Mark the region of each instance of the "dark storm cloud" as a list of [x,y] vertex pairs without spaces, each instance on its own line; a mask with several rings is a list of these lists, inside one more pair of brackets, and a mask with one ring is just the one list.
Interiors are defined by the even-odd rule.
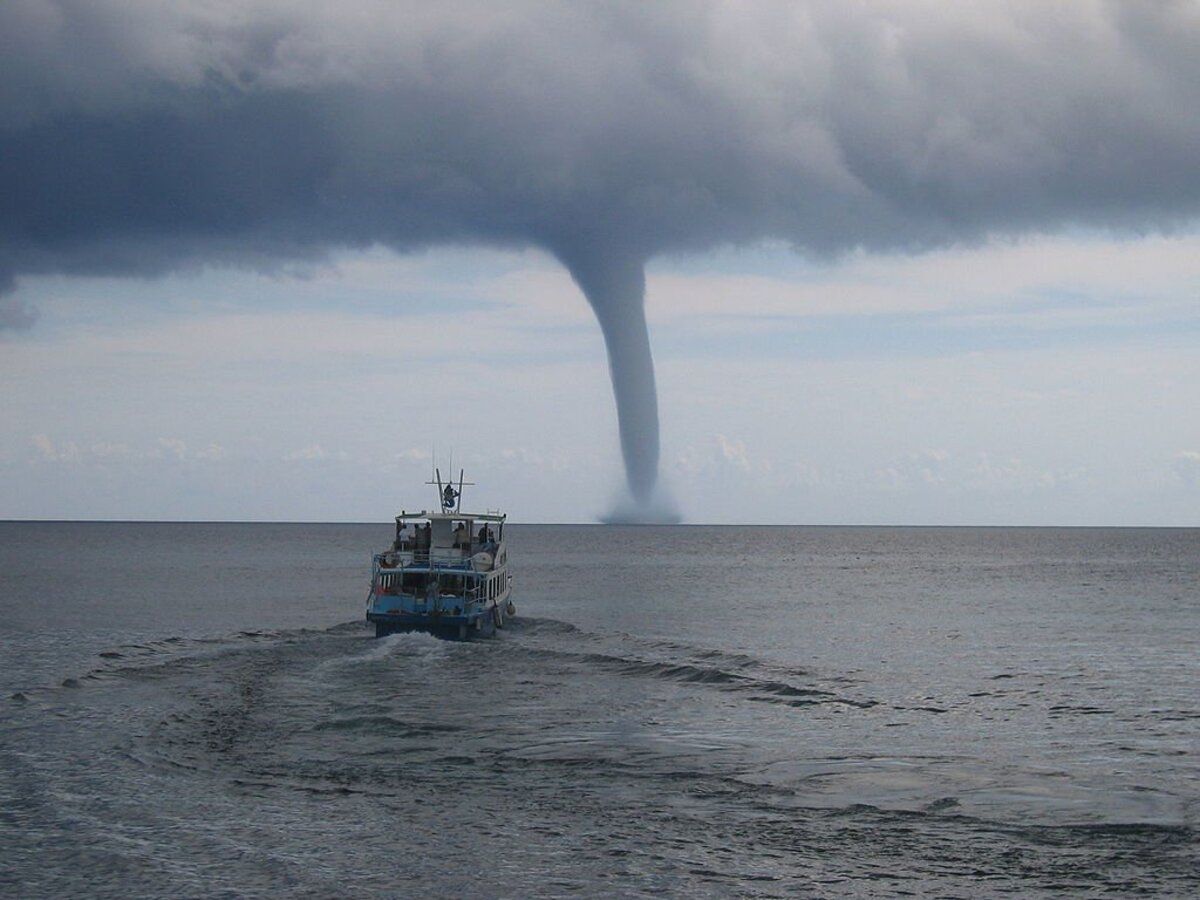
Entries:
[[1200,14],[1198,4],[878,3],[743,5],[451,5],[437,13],[420,4],[198,3],[174,5],[16,0],[0,7],[0,259],[7,273],[157,271],[188,260],[259,261],[378,241],[400,247],[450,240],[537,243],[568,257],[598,245],[636,256],[774,236],[819,253],[854,247],[924,247],[985,234],[1077,224],[1134,228],[1169,226],[1195,216],[1200,199]]
[[[203,2],[160,4],[113,0],[9,0],[0,7],[0,286],[31,272],[153,274],[195,264],[271,265],[338,247],[381,243],[400,249],[447,241],[543,245],[567,264],[601,318],[613,363],[652,378],[641,308],[642,263],[655,254],[773,237],[818,255],[855,247],[917,249],[984,236],[1063,227],[1168,228],[1192,221],[1200,207],[1200,11],[1198,3],[1029,2],[950,4],[923,2],[502,4]],[[622,438],[648,429],[654,406],[622,403]],[[638,394],[613,370],[618,397]],[[641,449],[657,459],[657,435]],[[0,326],[29,321],[0,315]]]

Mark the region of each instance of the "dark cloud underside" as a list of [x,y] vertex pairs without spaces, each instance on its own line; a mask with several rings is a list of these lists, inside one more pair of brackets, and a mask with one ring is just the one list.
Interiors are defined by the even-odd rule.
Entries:
[[18,2],[0,9],[5,59],[0,69],[0,264],[10,276],[35,271],[155,271],[191,258],[266,259],[376,241],[402,247],[448,240],[478,240],[562,247],[611,246],[634,256],[772,236],[819,253],[853,247],[923,247],[1000,232],[1078,224],[1127,228],[1168,227],[1193,218],[1200,203],[1200,19],[1197,4],[985,3],[952,10],[927,4],[577,5],[457,6],[342,4],[335,13],[314,5],[216,3],[150,13],[143,4]]

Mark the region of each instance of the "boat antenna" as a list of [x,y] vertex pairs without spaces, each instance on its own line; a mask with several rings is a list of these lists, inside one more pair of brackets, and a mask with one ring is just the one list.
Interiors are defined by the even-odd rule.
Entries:
[[443,513],[457,513],[461,511],[461,498],[464,485],[473,486],[474,482],[465,482],[465,472],[460,467],[460,475],[457,489],[455,489],[451,470],[447,481],[443,482],[440,473],[440,468],[435,465],[433,469],[433,476],[427,484],[437,486],[440,507]]

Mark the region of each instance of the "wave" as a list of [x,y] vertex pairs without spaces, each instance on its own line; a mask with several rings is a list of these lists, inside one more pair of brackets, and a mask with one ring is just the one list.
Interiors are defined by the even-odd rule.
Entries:
[[[353,652],[337,645],[319,652],[311,648],[316,664],[305,676],[317,680],[332,676],[336,670],[392,662],[420,665],[456,654],[478,652],[482,643],[503,656],[534,655],[561,659],[622,676],[698,686],[741,695],[748,700],[797,707],[832,704],[866,709],[877,705],[875,700],[851,698],[813,683],[808,671],[779,665],[742,652],[723,650],[664,639],[639,637],[621,632],[601,633],[588,631],[570,622],[539,617],[519,617],[497,640],[465,644],[450,643],[423,633],[399,634],[371,640]],[[366,637],[368,630],[359,619],[320,628],[244,630],[227,635],[196,637],[169,636],[160,639],[118,645],[97,653],[99,664],[81,675],[65,679],[57,688],[78,688],[84,684],[123,678],[151,679],[169,677],[181,667],[209,664],[222,655],[303,645],[310,641],[344,637]],[[28,690],[17,703],[29,701]],[[834,678],[840,686],[848,679]]]
[[[799,685],[780,679],[768,664],[741,654],[729,654],[723,651],[699,649],[671,642],[671,647],[678,651],[690,651],[689,658],[648,659],[641,656],[581,649],[577,650],[542,646],[520,647],[524,652],[573,661],[618,675],[705,686],[728,692],[745,694],[748,699],[797,707],[821,704],[837,704],[861,708],[876,706],[876,701],[851,699],[812,685]],[[706,666],[703,661],[705,657],[719,664]],[[648,642],[662,646],[669,642]],[[728,665],[732,656],[733,666]]]

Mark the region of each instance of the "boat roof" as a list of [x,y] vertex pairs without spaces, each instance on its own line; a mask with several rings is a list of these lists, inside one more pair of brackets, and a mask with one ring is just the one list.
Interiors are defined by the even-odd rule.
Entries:
[[501,513],[442,512],[433,512],[423,510],[419,512],[410,512],[404,511],[395,517],[397,522],[417,519],[440,520],[468,520],[502,522],[506,521],[506,515]]

